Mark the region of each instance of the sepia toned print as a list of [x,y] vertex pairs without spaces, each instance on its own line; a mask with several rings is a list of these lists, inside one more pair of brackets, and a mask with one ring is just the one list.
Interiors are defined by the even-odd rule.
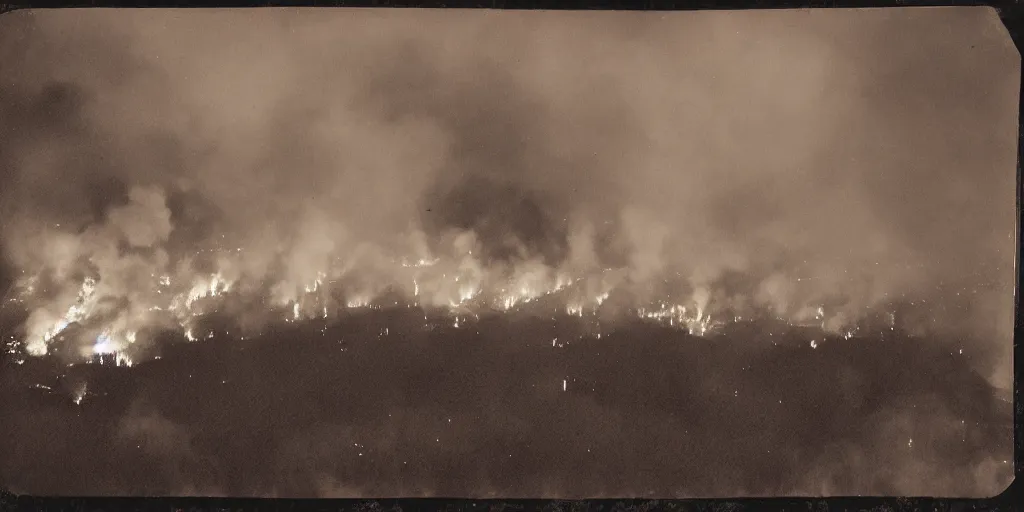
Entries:
[[683,497],[893,494],[978,497],[999,493],[1012,480],[1011,348],[1014,316],[1017,119],[1021,59],[993,9],[979,8],[677,12],[614,12],[270,8],[239,10],[68,10],[11,12],[0,18],[0,226],[3,342],[0,377],[0,485],[15,492],[67,495],[200,495],[316,497]]

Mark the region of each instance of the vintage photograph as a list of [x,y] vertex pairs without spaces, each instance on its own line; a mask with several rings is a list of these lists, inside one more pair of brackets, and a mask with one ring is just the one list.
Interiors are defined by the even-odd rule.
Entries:
[[370,498],[661,498],[894,495],[984,497],[1000,493],[1013,481],[1012,352],[1016,280],[1016,176],[1021,57],[994,9],[961,7],[660,12],[302,8],[20,10],[0,15],[0,489],[44,496],[188,496]]

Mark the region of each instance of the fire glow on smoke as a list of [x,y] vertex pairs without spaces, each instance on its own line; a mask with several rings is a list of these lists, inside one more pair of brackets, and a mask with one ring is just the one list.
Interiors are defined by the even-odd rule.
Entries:
[[[17,281],[12,301],[28,311],[21,347],[31,356],[42,356],[75,325],[82,327],[73,341],[83,357],[106,356],[117,365],[132,365],[132,346],[148,343],[147,334],[159,329],[176,329],[188,342],[213,337],[213,332],[199,332],[198,319],[221,311],[258,318],[257,325],[275,321],[292,322],[331,318],[344,310],[388,306],[418,307],[450,317],[451,324],[457,328],[485,314],[500,314],[534,306],[547,315],[595,316],[604,309],[685,330],[697,336],[709,336],[728,323],[754,317],[771,317],[794,325],[817,326],[827,332],[850,338],[867,317],[883,317],[893,329],[895,316],[889,309],[892,297],[821,296],[820,289],[801,289],[800,284],[813,280],[776,273],[746,289],[727,289],[712,279],[685,278],[678,271],[669,277],[638,273],[634,267],[606,268],[574,264],[586,259],[571,255],[563,267],[549,266],[538,257],[506,261],[484,261],[474,232],[465,230],[448,238],[448,244],[426,244],[422,232],[399,236],[391,248],[368,243],[322,255],[323,267],[300,269],[307,278],[266,280],[270,276],[248,272],[250,252],[263,259],[261,248],[211,247],[184,254],[176,261],[160,248],[141,255],[119,250],[117,244],[132,244],[131,233],[110,220],[105,225],[91,228],[78,238],[54,225],[46,239],[54,245],[65,242],[64,258],[52,260]],[[135,189],[131,209],[143,198],[159,212],[166,208],[159,189]],[[196,270],[212,263],[213,272]],[[116,208],[108,218],[117,219]]]
[[[681,30],[660,15],[636,17],[641,37],[615,42],[625,50],[609,53],[601,45],[547,44],[566,35],[561,24],[510,22],[521,14],[459,13],[469,22],[431,14],[350,12],[323,26],[320,13],[260,13],[231,36],[248,42],[224,54],[179,45],[148,26],[194,27],[194,18],[129,12],[130,24],[93,12],[87,24],[62,17],[21,19],[45,38],[40,47],[5,60],[4,113],[27,112],[45,104],[52,117],[15,119],[3,150],[11,177],[2,187],[4,268],[17,280],[2,313],[20,315],[12,349],[33,356],[60,354],[138,363],[159,332],[195,342],[212,336],[201,320],[211,315],[235,319],[241,336],[272,322],[324,321],[355,309],[409,306],[445,316],[445,324],[461,328],[486,315],[524,310],[582,318],[639,318],[709,337],[731,323],[767,318],[847,337],[898,328],[974,330],[1005,353],[1012,319],[1013,167],[1016,121],[1003,102],[1017,99],[1019,73],[1012,70],[985,82],[1002,85],[974,96],[969,118],[945,119],[934,105],[964,104],[965,95],[933,87],[934,58],[892,54],[891,70],[916,66],[917,81],[876,96],[862,92],[892,74],[864,70],[885,68],[834,39],[841,30],[794,31],[784,12],[754,20],[731,12],[717,56],[680,66],[657,48],[692,49],[707,35]],[[948,76],[976,77],[981,49],[1016,66],[1020,55],[986,31],[967,43],[935,39],[950,52],[973,49]],[[575,18],[574,36],[596,41],[619,34],[619,13]],[[318,60],[291,59],[289,51],[320,57],[322,45],[361,49]],[[103,54],[117,64],[107,70],[79,64]],[[110,32],[145,50],[124,52],[123,40],[96,37]],[[288,28],[293,24],[322,32],[310,39]],[[746,38],[775,41],[772,45],[746,45]],[[959,129],[985,135],[965,140]],[[269,41],[280,51],[256,51]],[[929,92],[929,102],[907,101]]]

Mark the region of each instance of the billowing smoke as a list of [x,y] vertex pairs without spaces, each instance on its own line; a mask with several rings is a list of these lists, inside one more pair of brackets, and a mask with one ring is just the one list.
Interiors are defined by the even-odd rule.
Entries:
[[[0,143],[2,242],[8,293],[3,314],[16,319],[15,349],[31,356],[56,355],[70,361],[104,355],[127,364],[150,356],[156,339],[196,340],[215,336],[203,319],[219,315],[245,336],[277,323],[337,317],[359,307],[412,306],[462,322],[514,309],[608,320],[637,316],[705,335],[747,318],[817,326],[833,336],[853,337],[891,329],[975,343],[977,369],[998,387],[1009,387],[1014,275],[1014,195],[1019,57],[993,11],[839,11],[718,13],[541,13],[262,9],[249,11],[75,11],[11,13],[0,22]],[[141,421],[124,435],[135,435],[154,423]]]
[[[227,22],[238,14],[100,13],[17,13],[4,20],[5,129],[4,248],[18,290],[15,301],[30,312],[22,334],[26,351],[41,356],[74,324],[97,350],[123,351],[147,341],[140,331],[177,324],[184,333],[212,296],[235,295],[237,315],[279,319],[275,307],[297,318],[332,314],[351,304],[367,305],[389,292],[428,307],[455,307],[479,296],[502,309],[582,283],[566,307],[595,309],[612,290],[630,294],[635,311],[670,302],[693,318],[727,319],[768,313],[793,322],[815,322],[836,333],[852,332],[868,318],[901,312],[902,326],[922,333],[954,329],[988,340],[1005,355],[1012,317],[1013,235],[1012,108],[1016,65],[1004,65],[984,82],[971,83],[978,67],[1016,62],[1017,56],[998,30],[964,35],[985,52],[948,56],[948,75],[922,90],[930,72],[915,45],[903,45],[884,58],[845,46],[847,35],[827,39],[824,28],[776,34],[795,13],[767,15],[757,28],[737,14],[728,18],[739,32],[699,54],[686,48],[704,37],[698,29],[675,30],[709,14],[667,20],[636,14],[574,15],[563,33],[544,20],[530,30],[517,26],[520,15],[350,12],[325,25],[307,11],[261,11],[241,26]],[[904,21],[886,14],[861,26],[880,33]],[[840,23],[838,14],[815,13],[821,27]],[[223,46],[221,24],[240,44]],[[992,378],[1003,385],[1008,369],[1002,364]],[[985,120],[984,138],[966,127]],[[167,18],[167,29],[149,30],[151,23]],[[179,29],[198,33],[183,45]],[[767,45],[745,46],[766,33]],[[597,41],[618,40],[613,52]]]

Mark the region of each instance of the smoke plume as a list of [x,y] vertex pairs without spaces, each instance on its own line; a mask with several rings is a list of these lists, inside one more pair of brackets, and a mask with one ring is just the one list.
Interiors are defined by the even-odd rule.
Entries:
[[[160,339],[195,340],[215,336],[208,319],[223,318],[237,335],[256,336],[275,324],[341,317],[359,308],[411,305],[462,323],[505,311],[535,308],[612,323],[640,317],[706,335],[744,319],[768,318],[846,338],[899,329],[954,351],[970,339],[973,368],[997,388],[1009,389],[1015,253],[1014,192],[1019,56],[992,10],[960,9],[703,13],[542,13],[479,11],[258,9],[253,11],[16,11],[0,20],[0,143],[2,243],[14,352],[72,362],[102,356],[130,365],[159,354]],[[147,416],[122,428],[129,439],[163,424]],[[327,478],[321,487],[348,494],[346,484]]]

